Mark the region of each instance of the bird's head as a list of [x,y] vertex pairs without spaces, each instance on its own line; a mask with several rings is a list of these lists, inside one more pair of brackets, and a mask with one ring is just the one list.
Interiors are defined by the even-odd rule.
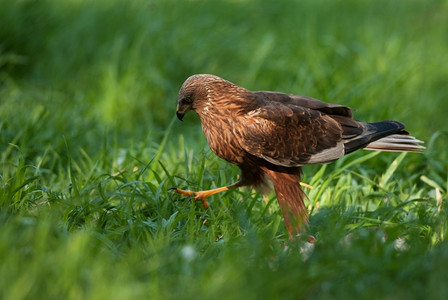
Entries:
[[214,88],[217,86],[221,86],[222,83],[226,83],[231,84],[231,83],[217,76],[208,74],[197,74],[189,77],[183,84],[179,92],[177,102],[177,108],[176,112],[178,119],[182,121],[183,117],[189,110],[193,110],[198,112],[206,106],[211,97],[210,93],[214,94],[213,93]]

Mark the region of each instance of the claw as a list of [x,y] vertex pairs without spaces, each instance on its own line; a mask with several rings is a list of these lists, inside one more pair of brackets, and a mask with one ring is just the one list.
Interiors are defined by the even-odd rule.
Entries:
[[209,190],[195,192],[187,190],[182,190],[174,187],[169,189],[174,191],[175,192],[181,194],[185,196],[194,196],[194,200],[197,201],[201,201],[206,210],[209,206],[208,201],[207,203],[206,198],[215,194],[234,188],[238,187],[242,184],[239,182],[236,183],[231,185],[213,189]]
[[208,195],[202,191],[200,192],[194,192],[186,190],[182,190],[175,187],[172,187],[167,190],[172,190],[176,193],[186,196],[194,196],[194,201],[201,201],[205,210],[209,208],[209,205],[207,201],[205,200]]
[[175,187],[171,187],[170,189],[169,187],[169,190],[173,190],[176,193],[181,194],[185,196],[189,196],[194,195],[194,192],[186,190],[179,189]]
[[208,209],[209,208],[209,204],[205,199],[199,200],[201,199],[196,199],[195,197],[195,201],[201,201],[203,205],[204,209]]

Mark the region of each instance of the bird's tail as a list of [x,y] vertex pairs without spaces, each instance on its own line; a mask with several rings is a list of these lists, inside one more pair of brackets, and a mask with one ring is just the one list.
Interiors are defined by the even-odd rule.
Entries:
[[278,172],[267,169],[264,170],[268,175],[273,183],[278,202],[283,215],[285,224],[290,238],[294,238],[298,234],[308,225],[308,214],[303,200],[306,196],[300,186],[300,174],[293,174]]
[[419,140],[412,136],[404,134],[393,134],[380,139],[375,141],[368,144],[364,149],[369,150],[383,151],[396,152],[420,152],[426,148],[420,144],[424,141]]
[[423,142],[410,135],[407,131],[404,130],[404,126],[402,123],[395,121],[380,121],[382,122],[370,123],[363,123],[365,129],[364,133],[344,143],[345,149],[345,155],[361,148],[368,150],[396,152],[420,152],[426,148],[421,145]]

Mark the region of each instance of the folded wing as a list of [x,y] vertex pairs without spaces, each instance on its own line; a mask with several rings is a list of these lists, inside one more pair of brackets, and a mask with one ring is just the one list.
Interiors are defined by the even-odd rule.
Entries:
[[272,92],[253,92],[261,101],[263,105],[245,114],[242,121],[246,124],[244,131],[236,134],[240,139],[240,145],[249,153],[276,165],[288,167],[294,167],[306,164],[319,164],[331,162],[349,153],[362,148],[369,150],[405,152],[417,152],[423,149],[422,142],[409,135],[402,123],[395,121],[384,121],[373,123],[369,123],[353,120],[350,108],[346,106],[330,104],[308,97]]

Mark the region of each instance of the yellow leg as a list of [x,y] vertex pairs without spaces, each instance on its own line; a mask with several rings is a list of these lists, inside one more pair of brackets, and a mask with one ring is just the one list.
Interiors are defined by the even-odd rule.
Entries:
[[185,196],[194,196],[194,200],[196,201],[200,201],[202,202],[205,209],[208,209],[209,205],[206,199],[208,197],[221,192],[226,191],[237,186],[236,184],[232,185],[203,191],[194,191],[184,190],[176,188],[169,188],[172,190],[176,193],[178,193]]

